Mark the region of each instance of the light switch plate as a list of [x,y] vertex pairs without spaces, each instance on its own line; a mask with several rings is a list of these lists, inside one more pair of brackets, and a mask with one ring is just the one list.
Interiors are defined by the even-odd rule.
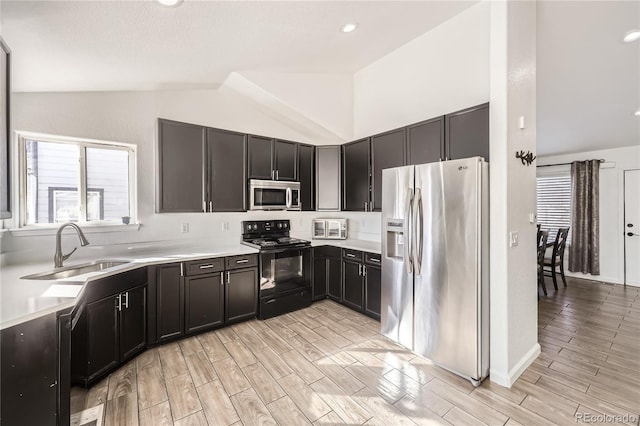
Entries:
[[535,224],[536,218],[536,214],[532,212],[530,212],[529,215],[529,223],[533,224],[534,222]]
[[184,233],[188,233],[189,231],[189,223],[182,223],[181,226],[181,232]]
[[510,247],[514,247],[518,246],[518,233],[516,232],[510,232]]

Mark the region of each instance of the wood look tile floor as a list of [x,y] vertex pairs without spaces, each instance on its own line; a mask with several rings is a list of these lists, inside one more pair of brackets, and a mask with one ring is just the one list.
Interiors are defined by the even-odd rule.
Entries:
[[379,334],[379,323],[331,301],[322,301],[302,310],[265,321],[253,320],[148,350],[88,390],[77,387],[72,388],[72,413],[104,403],[104,425],[296,425],[361,424],[412,425],[416,424],[493,425],[530,425],[575,424],[580,415],[632,415],[625,423],[637,425],[640,409],[640,289],[570,279],[569,286],[542,298],[539,303],[539,338],[543,352],[510,390],[486,381],[478,388],[387,340]]

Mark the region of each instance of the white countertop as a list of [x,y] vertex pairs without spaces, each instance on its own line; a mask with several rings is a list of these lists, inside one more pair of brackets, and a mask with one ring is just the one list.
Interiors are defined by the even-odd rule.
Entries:
[[[208,258],[258,253],[259,250],[239,244],[235,244],[177,247],[148,250],[120,256],[109,256],[101,259],[109,259],[126,260],[130,262],[106,270],[79,275],[59,280],[26,280],[19,277],[54,269],[51,262],[10,265],[2,267],[0,271],[0,329],[4,329],[30,320],[74,306],[86,288],[94,280],[118,273],[150,265]],[[65,266],[87,263],[87,259],[70,260],[66,262]]]
[[312,246],[333,246],[355,250],[358,250],[377,254],[381,254],[381,243],[372,241],[352,239],[341,240],[325,239],[313,239],[312,242]]

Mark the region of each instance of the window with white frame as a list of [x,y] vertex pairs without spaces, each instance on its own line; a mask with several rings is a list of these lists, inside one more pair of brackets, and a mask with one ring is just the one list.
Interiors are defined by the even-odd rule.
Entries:
[[559,228],[571,227],[571,203],[572,199],[571,194],[571,181],[570,170],[547,174],[539,174],[537,177],[537,220],[543,230],[549,231],[549,239],[553,241]]
[[135,174],[135,149],[131,145],[109,142],[81,140],[50,136],[19,134],[19,145],[21,152],[21,201],[20,226],[26,226],[69,222],[88,223],[121,223],[124,216],[135,216],[134,178]]

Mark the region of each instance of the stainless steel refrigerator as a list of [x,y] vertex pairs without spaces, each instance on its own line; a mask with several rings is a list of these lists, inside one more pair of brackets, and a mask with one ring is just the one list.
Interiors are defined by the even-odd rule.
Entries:
[[488,213],[488,165],[481,157],[463,159],[382,170],[382,259],[381,333],[433,362],[478,384],[488,375],[489,363]]

